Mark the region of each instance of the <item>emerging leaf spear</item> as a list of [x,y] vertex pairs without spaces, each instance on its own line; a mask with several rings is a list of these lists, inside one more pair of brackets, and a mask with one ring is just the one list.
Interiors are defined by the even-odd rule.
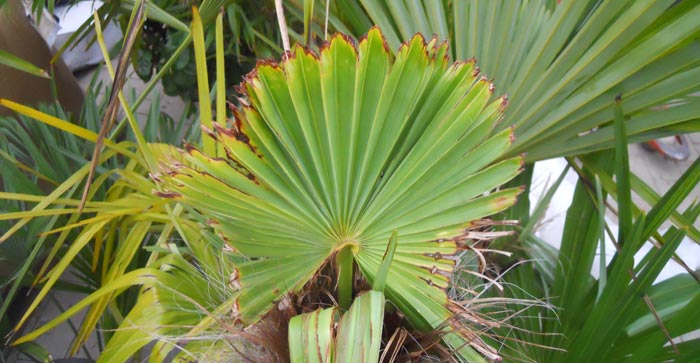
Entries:
[[91,165],[89,173],[78,209],[79,213],[82,211],[87,200],[89,191],[98,163],[105,137],[112,128],[118,112],[119,102],[119,95],[124,85],[128,67],[128,63],[134,43],[145,19],[145,1],[141,0],[137,0],[135,11],[132,15],[127,31],[119,58],[109,98],[109,102],[104,116],[102,120],[101,128],[96,141],[92,157]]

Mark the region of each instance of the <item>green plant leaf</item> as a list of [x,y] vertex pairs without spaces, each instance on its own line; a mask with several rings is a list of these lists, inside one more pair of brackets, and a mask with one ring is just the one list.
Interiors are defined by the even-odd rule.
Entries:
[[[97,133],[56,117],[37,110],[6,99],[0,99],[0,105],[8,108],[18,113],[42,122],[48,125],[75,135],[89,141],[95,142],[97,139]],[[105,146],[117,150],[126,155],[134,155],[127,150],[118,147],[115,143],[110,140],[105,140]]]
[[[350,248],[361,274],[373,284],[392,230],[400,230],[394,261],[388,272],[386,294],[419,330],[442,328],[451,315],[445,291],[454,262],[448,257],[458,252],[457,239],[470,227],[469,222],[499,212],[513,204],[520,188],[493,191],[519,173],[522,159],[514,158],[495,163],[512,142],[512,130],[507,129],[489,138],[488,134],[501,117],[505,103],[500,99],[490,102],[493,86],[475,74],[472,61],[449,65],[446,45],[417,36],[399,50],[395,59],[389,54],[380,31],[374,28],[356,47],[345,37],[336,35],[318,56],[298,46],[281,63],[261,62],[242,85],[246,98],[243,108],[234,112],[235,121],[231,129],[215,126],[209,137],[223,149],[225,157],[219,158],[191,147],[174,157],[184,162],[165,164],[157,178],[163,187],[162,196],[175,199],[206,214],[210,223],[236,251],[252,260],[239,264],[233,279],[241,287],[236,299],[236,316],[245,324],[255,323],[280,297],[300,290],[332,256],[344,248]],[[482,360],[465,342],[486,354],[497,355],[467,328],[460,328],[446,340],[469,359]]]
[[[202,126],[213,129],[213,118],[211,108],[211,103],[208,73],[206,63],[205,41],[204,36],[202,19],[196,6],[192,8],[192,16],[193,20],[191,26],[191,32],[193,40],[195,58],[196,62],[196,68],[198,83],[198,97],[200,104],[200,122]],[[204,151],[210,153],[214,152],[213,145],[213,141],[207,137],[202,137]]]
[[[587,0],[557,3],[533,0],[509,1],[442,1],[422,0],[399,2],[387,0],[363,0],[358,3],[336,0],[334,24],[345,22],[343,29],[351,29],[356,37],[363,35],[372,23],[381,27],[392,50],[417,33],[434,34],[450,42],[451,54],[461,61],[470,57],[479,58],[481,71],[497,80],[500,91],[510,95],[511,104],[504,120],[494,131],[515,125],[517,139],[507,156],[526,152],[528,161],[533,161],[614,147],[610,99],[621,93],[626,97],[625,109],[628,139],[635,142],[658,136],[649,131],[667,129],[689,120],[697,126],[697,107],[680,117],[681,110],[665,109],[650,110],[674,98],[692,101],[689,95],[698,89],[700,77],[690,75],[700,71],[700,46],[696,40],[698,29],[695,20],[700,14],[700,4],[691,1],[655,0]],[[638,119],[649,120],[639,124]]]
[[40,77],[49,79],[51,78],[46,71],[25,60],[18,57],[5,51],[0,50],[0,64],[20,71]]
[[629,162],[629,157],[627,149],[627,135],[624,120],[624,115],[622,107],[622,99],[619,95],[615,101],[615,116],[614,120],[615,136],[616,143],[615,148],[616,181],[617,185],[619,230],[618,231],[618,241],[622,246],[626,241],[626,237],[631,231],[633,217],[632,208]]
[[22,353],[32,358],[33,360],[44,363],[49,363],[53,361],[50,353],[45,348],[38,344],[33,342],[26,342],[15,347]]
[[299,315],[291,319],[289,325],[289,337],[290,359],[292,363],[299,363],[303,362],[314,363],[331,363],[335,354],[334,330],[334,326],[339,319],[339,314],[336,308],[320,309],[313,312]]
[[143,269],[135,270],[106,285],[86,298],[77,303],[50,322],[38,329],[14,341],[13,344],[17,345],[34,339],[45,332],[56,327],[59,324],[98,299],[108,294],[123,292],[127,288],[133,285],[145,283],[158,277],[162,272],[152,269],[145,268]]
[[[151,2],[147,2],[146,4],[148,19],[154,20],[181,31],[185,32],[189,32],[190,30],[188,26],[172,14],[160,7],[155,3]],[[136,5],[136,0],[125,0],[121,2],[122,6],[125,10],[132,10]]]
[[314,0],[304,0],[304,7],[303,11],[304,15],[304,32],[303,37],[305,45],[310,46],[311,38],[312,35],[311,30],[311,21],[313,16],[314,8]]
[[336,347],[335,362],[339,363],[362,362],[378,362],[382,339],[382,327],[383,323],[385,298],[383,292],[371,290],[356,298],[347,313],[343,316],[338,324],[338,331],[336,341]]

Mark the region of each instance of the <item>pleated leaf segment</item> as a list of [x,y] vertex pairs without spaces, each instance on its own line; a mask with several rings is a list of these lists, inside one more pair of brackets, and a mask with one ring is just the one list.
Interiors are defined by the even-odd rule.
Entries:
[[162,169],[156,178],[164,187],[163,195],[178,200],[206,215],[212,226],[233,250],[248,258],[233,275],[235,316],[242,324],[253,324],[286,295],[298,292],[327,263],[338,257],[339,290],[352,288],[352,272],[349,280],[342,278],[357,265],[363,278],[372,283],[393,230],[399,231],[399,244],[387,280],[385,295],[403,312],[414,327],[427,332],[438,328],[452,332],[442,338],[466,360],[482,361],[474,348],[488,357],[496,354],[470,330],[451,319],[453,306],[446,293],[462,238],[472,222],[511,207],[521,189],[498,189],[520,172],[522,157],[496,162],[513,142],[512,129],[491,133],[502,116],[506,102],[503,97],[490,102],[495,87],[475,69],[473,61],[450,63],[446,44],[417,35],[392,56],[379,29],[374,28],[355,45],[347,36],[336,35],[316,54],[298,45],[279,62],[261,61],[240,86],[242,107],[233,111],[235,118],[227,127],[217,126],[208,132],[217,144],[219,155],[206,155],[193,146],[161,161]]

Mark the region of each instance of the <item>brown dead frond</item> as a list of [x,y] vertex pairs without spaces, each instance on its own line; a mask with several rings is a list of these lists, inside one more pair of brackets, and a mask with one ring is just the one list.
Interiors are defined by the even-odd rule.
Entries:
[[[500,360],[503,355],[502,351],[516,351],[530,347],[557,350],[557,348],[538,345],[521,338],[525,334],[546,335],[557,335],[540,330],[528,331],[521,326],[543,326],[542,308],[550,311],[554,309],[547,301],[535,296],[531,296],[517,287],[504,282],[504,276],[518,266],[532,261],[516,261],[506,265],[493,262],[494,255],[510,257],[511,253],[491,248],[491,240],[510,235],[512,231],[493,230],[494,226],[515,225],[514,220],[501,223],[488,220],[473,223],[456,241],[464,252],[458,255],[459,259],[452,278],[449,294],[452,301],[449,307],[454,314],[445,331],[455,331],[470,339],[469,345],[487,358],[493,360]],[[519,293],[511,296],[519,296],[522,298],[508,298],[505,293],[513,289],[518,289]],[[534,324],[522,325],[514,320],[535,319]],[[512,361],[528,361],[515,357],[506,357]]]

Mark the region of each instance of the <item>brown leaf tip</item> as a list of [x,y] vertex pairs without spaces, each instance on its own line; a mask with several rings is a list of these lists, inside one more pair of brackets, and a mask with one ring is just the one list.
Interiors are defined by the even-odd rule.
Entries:
[[421,47],[426,58],[428,58],[428,50],[426,40],[422,33],[415,33],[409,40],[402,42],[398,49],[397,54],[399,54],[410,49],[413,44],[416,44]]
[[149,173],[149,177],[154,181],[157,183],[158,183],[162,182],[162,178],[161,180],[162,174],[160,173],[154,172],[150,172],[152,173]]
[[287,50],[289,51],[284,51],[282,55],[281,56],[281,61],[284,62],[292,58],[292,54],[291,50]]
[[[320,47],[319,52],[322,55],[333,47],[339,42],[344,43],[350,45],[354,52],[356,57],[357,57],[359,53],[356,45],[354,39],[347,35],[342,33],[334,33],[329,40],[324,42],[322,46]],[[317,59],[319,58],[315,57]]]
[[[249,107],[251,106],[247,99],[242,97],[237,97],[238,100],[241,105],[245,108],[245,107]],[[234,115],[236,112],[240,112],[237,107],[234,111],[233,109]]]
[[359,43],[360,45],[367,41],[370,35],[378,35],[382,41],[383,48],[384,50],[387,54],[391,54],[391,48],[390,48],[386,39],[383,33],[380,28],[376,25],[373,25],[366,34],[362,35],[359,39]]
[[480,75],[481,71],[479,66],[475,67],[472,73],[472,77],[476,78],[476,77]]
[[451,277],[451,271],[446,271],[437,267],[436,265],[431,266],[433,267],[424,266],[420,266],[423,268],[429,271],[431,275],[436,275],[448,279]]
[[430,48],[437,49],[438,47],[438,39],[437,34],[434,33],[429,39],[427,43],[427,46]]
[[280,66],[278,62],[272,58],[262,58],[256,60],[256,64],[255,68],[269,67],[272,68],[280,68]]
[[225,127],[217,123],[213,124],[215,134],[218,134],[227,136],[232,137],[234,136],[234,131],[231,129]]
[[[202,131],[208,136],[215,140],[217,139],[217,137],[214,131],[208,127],[207,127],[203,124],[200,126]],[[215,122],[214,125],[217,125]]]
[[252,86],[253,82],[258,78],[258,70],[263,67],[280,68],[279,63],[273,59],[269,58],[265,58],[263,59],[259,59],[256,61],[256,65],[249,73],[244,76],[242,81],[236,86],[234,88],[239,94],[244,95],[248,95],[248,86]]
[[184,148],[186,152],[191,154],[199,151],[196,146],[195,146],[190,143],[186,143],[184,146]]
[[503,110],[505,110],[505,108],[507,108],[509,101],[509,93],[508,95],[507,93],[502,96],[501,97],[501,105]]
[[492,80],[487,82],[489,82],[489,88],[488,86],[489,92],[493,94],[495,91],[495,85]]
[[296,59],[301,55],[307,56],[315,60],[319,60],[317,55],[312,49],[307,46],[300,44],[296,44],[289,59]]
[[332,40],[337,41],[343,40],[341,41],[343,41],[355,49],[356,53],[357,51],[357,46],[354,39],[348,35],[343,33],[336,33],[332,39]]
[[425,253],[424,255],[427,257],[431,257],[435,259],[436,261],[439,260],[443,259],[443,257],[441,253],[440,252],[437,252],[433,253]]
[[237,109],[236,105],[232,102],[228,100],[226,100],[226,105],[229,110],[229,111],[233,112]]
[[168,191],[161,191],[155,190],[152,192],[155,196],[168,199],[176,199],[182,197],[182,195],[176,192]]
[[232,304],[231,309],[231,315],[234,321],[234,324],[240,323],[243,321],[239,318],[241,317],[240,310],[239,300],[235,299]]
[[229,279],[229,283],[232,288],[237,289],[237,290],[241,288],[240,279],[240,273],[238,269],[239,268],[234,268],[231,274]]
[[429,285],[427,286],[435,286],[434,282],[431,279],[420,277],[418,277]]

